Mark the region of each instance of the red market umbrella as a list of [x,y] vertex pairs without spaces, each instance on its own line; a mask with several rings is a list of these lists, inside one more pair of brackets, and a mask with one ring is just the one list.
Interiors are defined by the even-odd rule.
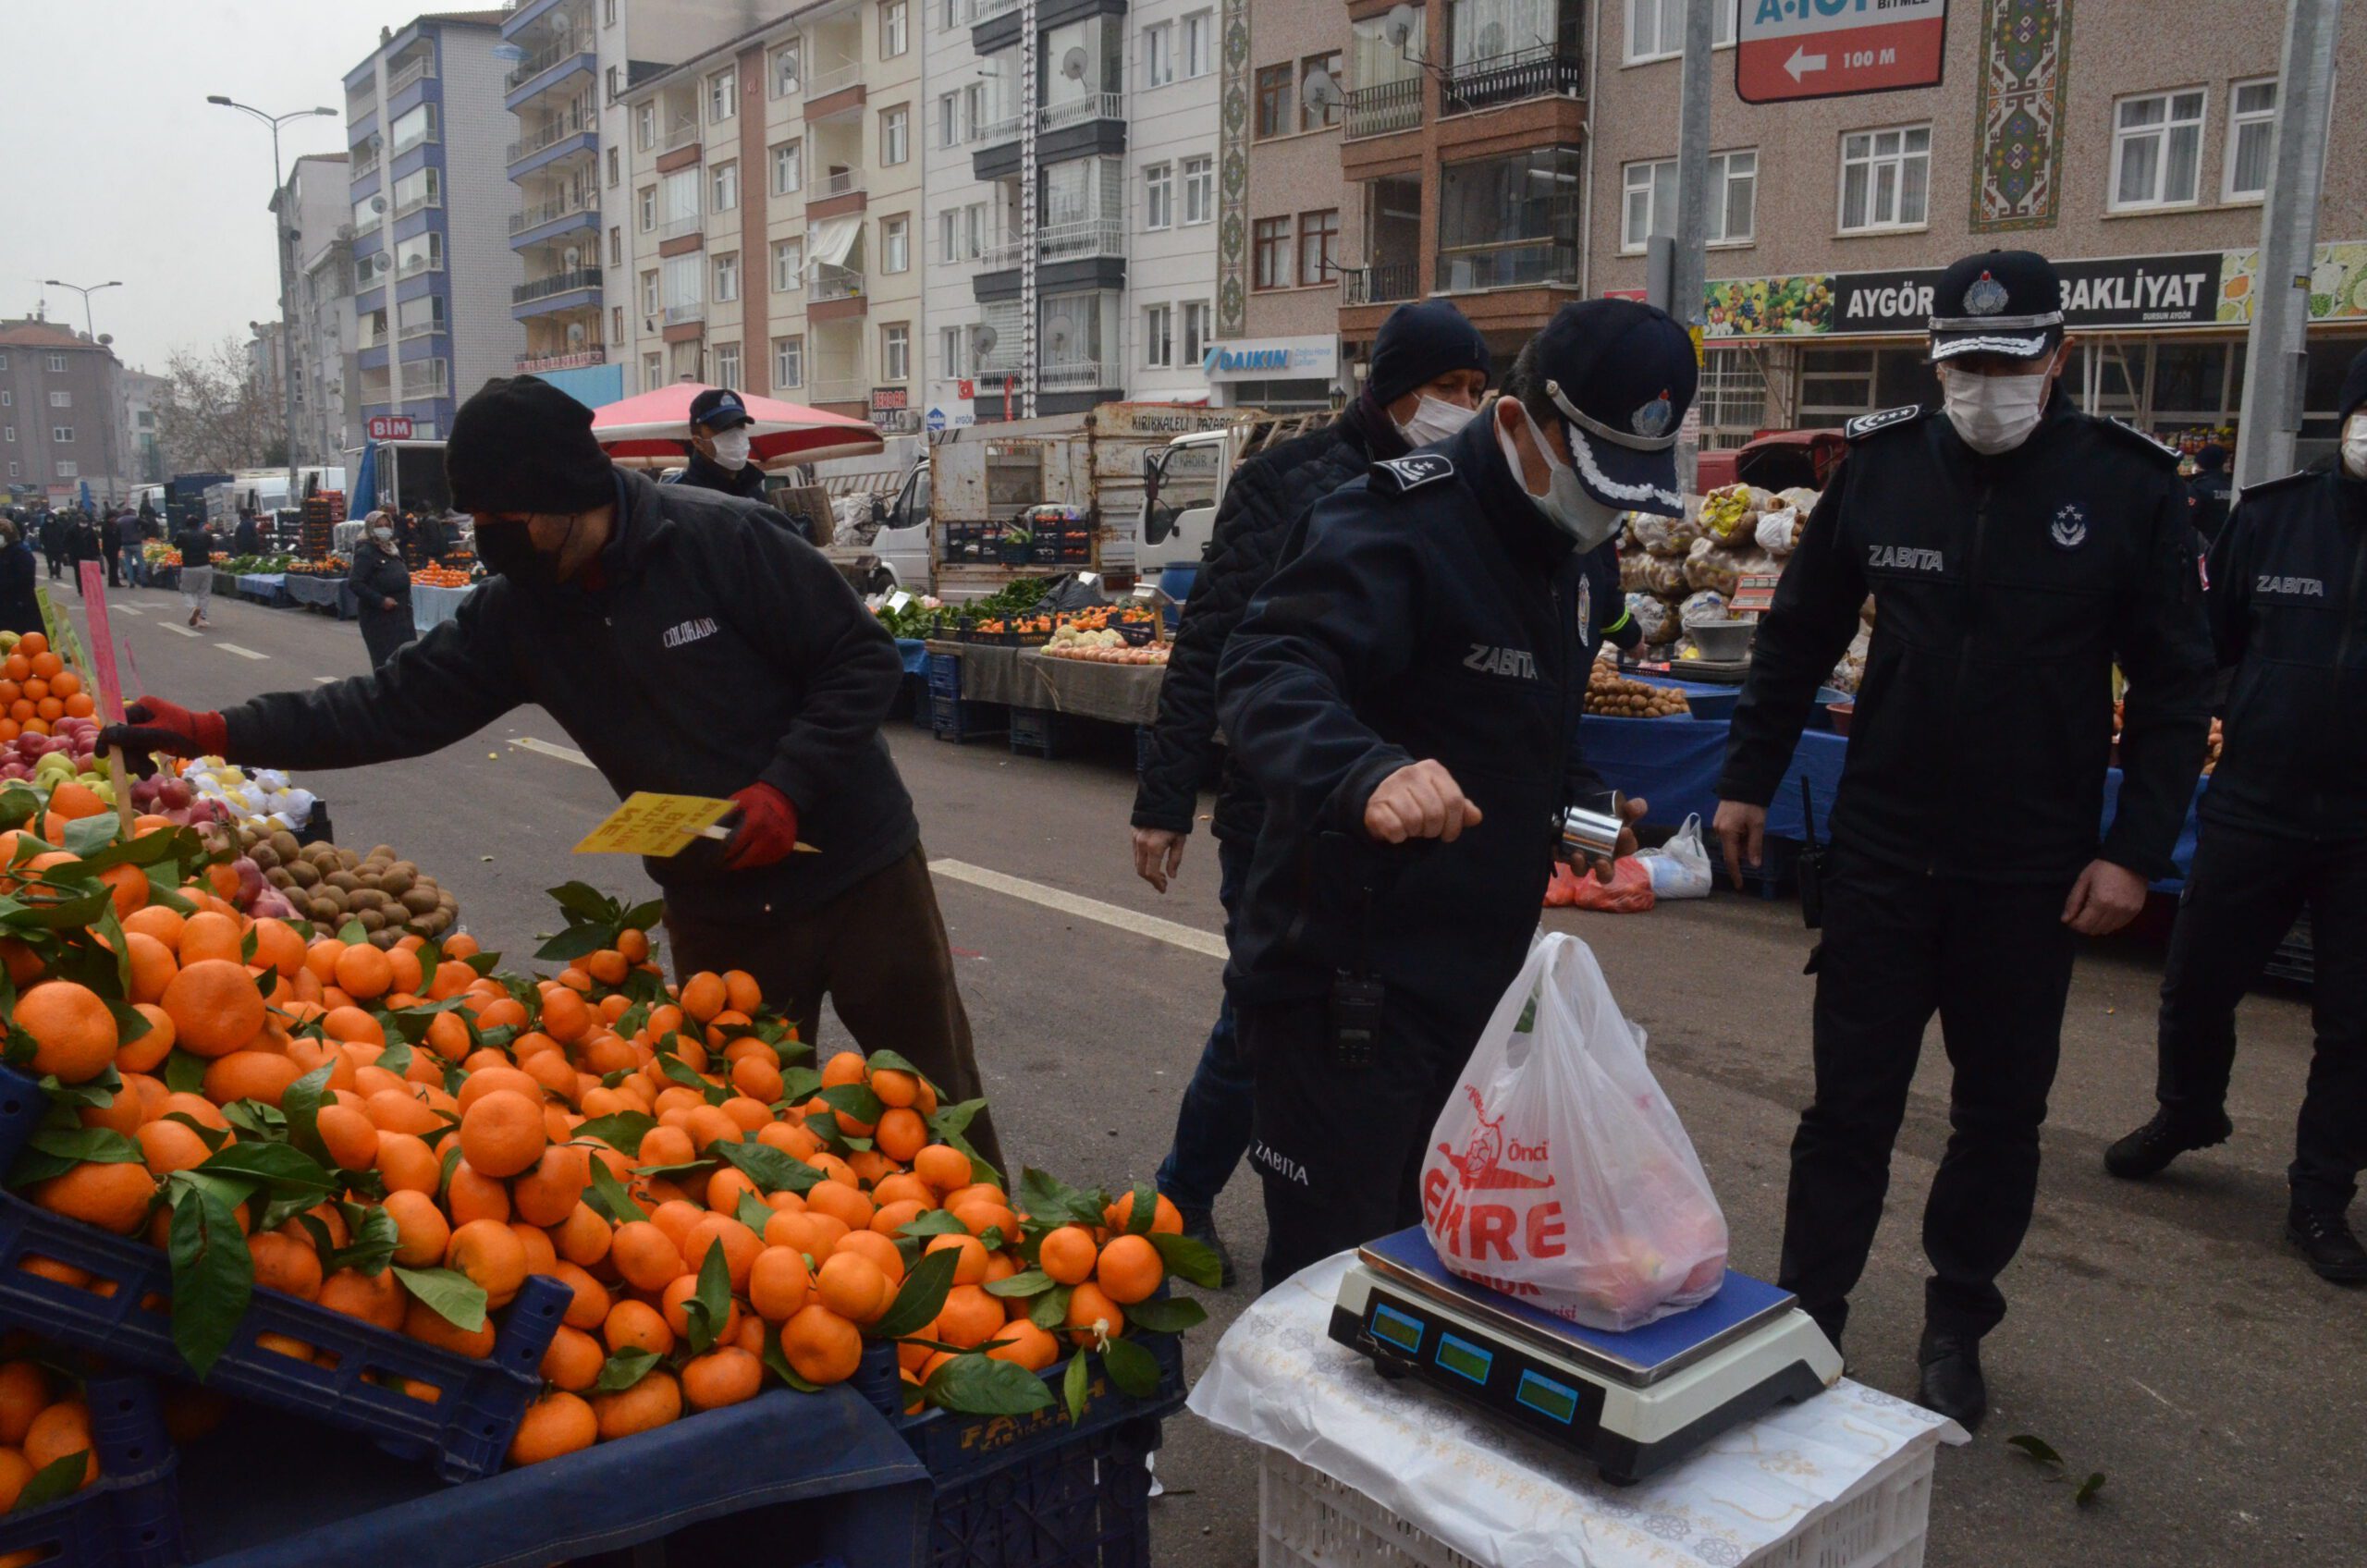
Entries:
[[[767,468],[839,458],[876,454],[885,449],[882,435],[870,423],[806,407],[742,393],[742,398],[754,422],[750,428],[753,457]],[[595,409],[592,433],[613,459],[631,465],[657,466],[678,464],[685,459],[690,404],[705,387],[698,383],[681,382]]]

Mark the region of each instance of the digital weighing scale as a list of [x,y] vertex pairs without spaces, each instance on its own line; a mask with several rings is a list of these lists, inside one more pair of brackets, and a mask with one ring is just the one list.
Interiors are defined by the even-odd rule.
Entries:
[[1782,1403],[1802,1401],[1834,1384],[1843,1373],[1842,1358],[1790,1293],[1729,1268],[1720,1291],[1708,1303],[1623,1334],[1581,1327],[1447,1273],[1419,1226],[1367,1243],[1343,1279],[1331,1319],[1331,1338],[1369,1357],[1386,1378],[1412,1377],[1594,1462],[1605,1480],[1627,1485],[1666,1467],[1721,1433]]

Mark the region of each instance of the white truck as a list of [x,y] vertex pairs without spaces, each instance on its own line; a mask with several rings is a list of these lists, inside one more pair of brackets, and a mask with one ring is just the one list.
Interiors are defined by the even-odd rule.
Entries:
[[1137,575],[1153,458],[1174,443],[1269,422],[1259,411],[1164,404],[1110,403],[1077,416],[975,425],[949,433],[907,467],[828,552],[849,579],[868,593],[898,588],[960,600],[991,593],[1015,576],[1061,570],[1093,570],[1122,582]]
[[1212,541],[1214,519],[1233,473],[1252,455],[1321,426],[1334,417],[1329,413],[1271,416],[1252,413],[1247,419],[1218,428],[1179,435],[1144,456],[1144,505],[1134,567],[1139,581],[1151,583],[1178,604],[1186,599]]

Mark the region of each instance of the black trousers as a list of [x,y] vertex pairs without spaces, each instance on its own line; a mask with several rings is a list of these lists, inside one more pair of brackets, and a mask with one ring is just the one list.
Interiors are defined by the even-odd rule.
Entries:
[[1336,1060],[1325,1002],[1236,1005],[1236,1020],[1255,1083],[1254,1134],[1248,1158],[1263,1182],[1269,1239],[1261,1261],[1262,1288],[1270,1289],[1310,1263],[1420,1221],[1418,1178],[1429,1137],[1468,1059],[1485,1018],[1460,1027],[1437,1020],[1392,996],[1370,1066],[1349,1068]]
[[2287,1173],[2296,1206],[2340,1212],[2356,1196],[2358,1173],[2367,1166],[2367,839],[2327,841],[2270,837],[2214,825],[2205,828],[2183,894],[2161,991],[2157,1097],[2167,1109],[2207,1119],[2222,1114],[2236,1049],[2235,1009],[2304,906],[2310,911],[2315,970],[2312,998],[2315,1050],[2296,1131],[2296,1153]]
[[381,668],[402,647],[417,637],[417,631],[407,605],[398,611],[365,610],[358,616],[360,629],[373,669]]
[[1927,876],[1835,850],[1827,876],[1813,1024],[1815,1094],[1795,1137],[1779,1280],[1828,1331],[1838,1334],[1875,1237],[1888,1182],[1890,1162],[1929,1021],[1936,1011],[1951,1068],[1950,1136],[1924,1209],[1923,1243],[1933,1272],[1926,1286],[1926,1323],[1938,1331],[1981,1336],[2004,1317],[2005,1300],[1994,1280],[2017,1251],[2032,1212],[2040,1158],[2039,1135],[2056,1064],[2076,938],[2060,918],[2069,885],[1993,884]]

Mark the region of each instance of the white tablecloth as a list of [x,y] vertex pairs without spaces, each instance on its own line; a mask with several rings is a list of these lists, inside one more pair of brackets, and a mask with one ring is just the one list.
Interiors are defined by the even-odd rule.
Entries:
[[444,588],[414,583],[411,592],[413,620],[417,631],[423,635],[435,626],[453,618],[461,603],[473,589],[474,585],[456,588]]
[[1217,1427],[1281,1451],[1349,1486],[1486,1568],[1671,1568],[1739,1562],[1788,1537],[1894,1456],[1967,1436],[1945,1418],[1846,1379],[1821,1396],[1731,1430],[1672,1469],[1626,1488],[1605,1485],[1589,1466],[1411,1381],[1384,1382],[1367,1360],[1328,1338],[1329,1317],[1350,1253],[1308,1268],[1251,1306],[1232,1327],[1189,1398],[1189,1408]]

